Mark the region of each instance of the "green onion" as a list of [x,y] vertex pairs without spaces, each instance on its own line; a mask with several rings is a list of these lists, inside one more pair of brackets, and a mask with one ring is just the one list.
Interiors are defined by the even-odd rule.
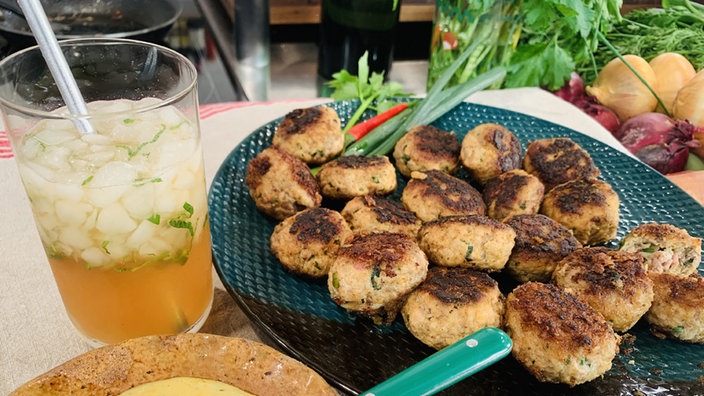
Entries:
[[[418,107],[412,116],[408,119],[385,140],[367,155],[385,155],[392,151],[397,141],[411,128],[416,125],[429,125],[461,103],[470,95],[488,87],[504,78],[506,74],[505,68],[497,67],[474,78],[460,85],[450,88],[445,91],[436,92],[431,99],[430,93]],[[421,108],[421,106],[426,103],[431,103]]]

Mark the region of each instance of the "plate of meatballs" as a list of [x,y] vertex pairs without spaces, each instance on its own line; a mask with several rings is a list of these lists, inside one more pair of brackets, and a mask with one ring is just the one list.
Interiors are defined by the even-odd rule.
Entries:
[[701,239],[704,234],[704,208],[665,177],[635,159],[576,131],[530,116],[493,107],[463,103],[432,124],[412,127],[387,156],[339,155],[345,149],[341,129],[359,102],[344,101],[296,110],[255,130],[230,153],[214,177],[209,196],[215,267],[226,288],[268,341],[314,369],[345,394],[358,394],[462,338],[485,327],[501,328],[512,338],[512,355],[443,391],[442,394],[483,395],[704,394],[704,286]]

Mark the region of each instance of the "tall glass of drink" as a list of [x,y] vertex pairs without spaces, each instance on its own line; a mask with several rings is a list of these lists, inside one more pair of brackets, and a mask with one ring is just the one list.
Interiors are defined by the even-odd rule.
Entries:
[[[84,115],[69,114],[39,49],[35,47],[13,54],[0,63],[0,109],[37,227],[67,313],[77,329],[95,346],[150,334],[171,334],[197,331],[207,318],[213,298],[211,250],[203,160],[200,137],[195,67],[184,57],[168,48],[139,41],[112,39],[75,39],[61,42],[61,47],[87,104],[88,113]],[[92,128],[87,132],[77,126],[87,122]]]

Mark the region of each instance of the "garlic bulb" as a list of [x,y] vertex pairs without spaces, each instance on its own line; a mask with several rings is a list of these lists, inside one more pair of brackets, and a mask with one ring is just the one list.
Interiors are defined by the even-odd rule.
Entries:
[[[636,115],[654,111],[657,105],[657,100],[647,87],[619,58],[615,58],[606,65],[599,73],[592,86],[586,88],[588,94],[596,98],[599,103],[612,109],[623,122]],[[650,86],[657,92],[658,86],[658,81],[652,67],[641,57],[633,55],[622,56]]]

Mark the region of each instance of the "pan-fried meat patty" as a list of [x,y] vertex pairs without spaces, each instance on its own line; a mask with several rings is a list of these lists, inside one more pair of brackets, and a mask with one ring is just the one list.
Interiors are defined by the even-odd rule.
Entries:
[[372,195],[385,195],[393,192],[397,186],[396,170],[387,156],[367,156],[351,155],[343,156],[322,165],[318,173],[317,177],[323,196],[335,199],[350,199],[357,196]]
[[397,315],[406,296],[426,278],[428,267],[428,261],[424,253],[413,239],[407,235],[396,233],[374,233],[355,236],[350,243],[341,247],[330,269],[327,284],[332,300],[346,310],[371,318],[377,323],[390,324]]
[[411,178],[402,192],[401,201],[406,208],[414,213],[423,221],[430,221],[444,216],[459,215],[485,215],[486,208],[480,192],[470,184],[461,179],[437,170],[432,170],[425,172],[413,172]]
[[333,108],[326,106],[296,109],[286,114],[275,130],[272,143],[280,147],[308,164],[318,165],[337,157],[342,151],[344,147],[344,136],[341,130],[341,122],[337,113]]
[[516,232],[515,244],[505,268],[507,273],[520,282],[535,281],[547,282],[549,281],[558,262],[571,253],[582,246],[567,228],[546,216],[539,214],[527,214],[514,216],[506,220],[506,224],[512,227]]
[[544,186],[537,177],[528,173],[521,169],[513,169],[488,180],[482,192],[485,203],[487,207],[487,215],[495,220],[503,221],[514,215],[523,214],[534,214],[539,212],[544,194]]
[[459,166],[460,143],[454,133],[442,130],[432,126],[424,125],[413,127],[396,143],[393,154],[397,168],[402,175],[409,177],[413,171],[439,170],[452,175]]
[[490,179],[510,170],[520,168],[522,155],[520,141],[512,132],[502,125],[491,123],[479,124],[467,133],[462,141],[460,158],[462,163],[476,182],[483,186]]
[[552,138],[532,141],[528,146],[523,161],[523,168],[528,172],[537,176],[543,183],[547,191],[558,185],[572,180],[588,178],[596,178],[600,173],[588,152],[570,138]]
[[702,259],[701,238],[690,236],[687,231],[669,224],[647,223],[635,227],[628,232],[620,242],[620,250],[638,253],[644,256],[649,271],[664,272],[680,275],[690,275],[696,271]]
[[276,219],[281,220],[307,208],[321,206],[322,198],[318,184],[306,164],[299,159],[276,146],[272,146],[265,149],[248,163],[245,182],[249,189],[249,193],[258,209],[264,213]]
[[602,247],[586,247],[575,251],[563,259],[558,265],[553,274],[553,282],[560,287],[576,296],[602,314],[616,332],[624,332],[630,329],[650,308],[653,298],[653,288],[652,281],[648,276],[644,258],[636,253],[629,253]]
[[420,219],[412,212],[405,209],[401,203],[387,198],[367,195],[362,197],[356,197],[346,203],[341,213],[349,225],[353,232],[362,234],[365,233],[386,231],[406,234],[415,239],[422,223]]
[[464,268],[451,268],[434,266],[429,269],[426,280],[409,295],[403,306],[401,313],[407,327],[414,336],[427,345],[439,350],[485,327],[502,327],[505,304],[505,299],[498,286],[497,282],[485,273]]
[[620,200],[618,195],[608,183],[598,179],[577,179],[558,185],[545,194],[541,208],[541,213],[559,222],[572,231],[576,238],[584,245],[595,245],[607,242],[616,237],[620,218],[619,211]]
[[318,207],[304,210],[285,219],[276,226],[270,238],[270,247],[272,251],[286,269],[293,273],[315,277],[325,277],[336,256],[340,246],[352,237],[352,232],[340,213],[326,208]]
[[655,294],[652,305],[645,317],[650,324],[653,332],[657,335],[661,335],[687,342],[704,344],[704,279],[697,273],[688,276],[676,275],[666,273],[650,272],[649,275],[653,281]]
[[485,216],[475,215],[467,216],[452,216],[444,217],[424,223],[418,233],[420,246],[426,254],[431,262],[443,266],[457,266],[489,271],[499,271],[504,268],[514,246],[516,233],[509,225]]
[[506,331],[513,341],[512,354],[523,366],[541,382],[562,383],[573,386],[587,382],[599,377],[612,367],[612,361],[619,350],[620,338],[606,321],[602,315],[577,298],[554,285],[535,282],[528,282],[517,287],[507,296],[505,320]]

